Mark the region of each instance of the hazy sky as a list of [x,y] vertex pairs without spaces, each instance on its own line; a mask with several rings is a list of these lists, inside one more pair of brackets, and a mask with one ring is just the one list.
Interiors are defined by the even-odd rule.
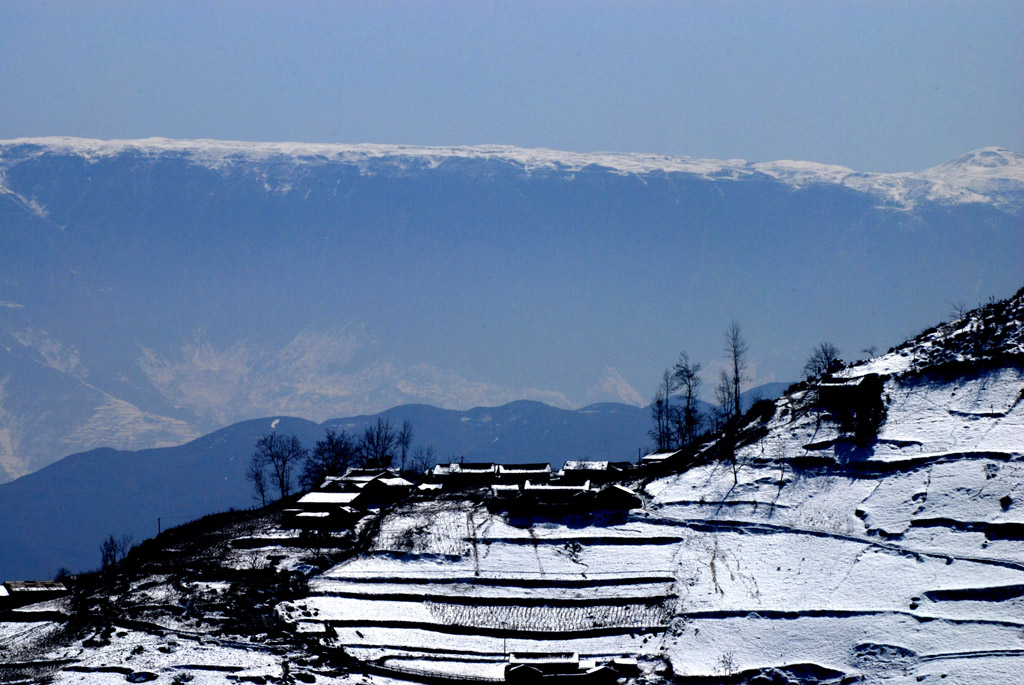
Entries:
[[791,158],[842,164],[864,171],[918,170],[987,144],[1024,150],[1024,2],[394,2],[53,2],[0,0],[0,138],[59,135],[107,138],[165,137],[426,144],[430,145],[495,143],[586,151],[638,151],[760,161]]

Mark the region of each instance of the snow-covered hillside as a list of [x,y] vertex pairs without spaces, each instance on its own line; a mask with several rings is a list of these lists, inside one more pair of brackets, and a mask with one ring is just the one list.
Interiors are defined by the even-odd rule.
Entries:
[[[871,683],[1018,683],[1024,662],[1024,290],[1008,301],[988,305],[874,359],[795,387],[769,411],[752,417],[737,431],[735,456],[636,481],[646,505],[620,518],[603,514],[522,518],[493,512],[475,494],[425,494],[397,506],[366,527],[368,548],[309,579],[307,589],[278,602],[274,614],[312,647],[279,652],[307,682],[386,682],[427,676],[502,679],[508,652],[571,652],[599,664],[624,655],[638,658],[642,682]],[[240,678],[277,675],[281,667],[258,653],[248,665],[239,654],[258,647],[261,637],[233,642],[205,631],[201,618],[167,620],[174,634],[201,632],[194,647],[167,654],[154,650],[169,638],[148,636],[143,625],[130,625],[99,648],[61,647],[47,653],[80,669],[60,671],[55,682],[77,682],[132,654],[161,679],[186,671],[205,683],[217,658]],[[279,568],[294,568],[316,550],[283,549],[270,544],[285,535],[266,522],[220,558],[226,566],[244,567],[272,557]],[[148,595],[139,605],[198,603],[201,593],[229,593],[231,582],[212,583],[154,577],[138,587]],[[323,669],[324,648],[374,666],[366,677]],[[703,454],[723,453],[719,442]]]
[[[386,518],[377,541],[378,551],[334,568],[312,583],[313,597],[283,609],[292,620],[335,621],[339,643],[361,658],[426,669],[501,673],[499,650],[572,651],[594,658],[638,654],[654,674],[667,662],[676,675],[720,675],[780,671],[811,679],[853,676],[872,682],[1014,682],[1024,661],[1024,374],[1021,364],[1022,303],[1020,294],[1007,306],[991,305],[879,358],[837,374],[850,381],[881,370],[894,375],[884,383],[885,418],[875,440],[860,448],[811,384],[780,400],[762,435],[736,451],[736,469],[722,460],[646,483],[647,509],[614,526],[551,521],[519,528],[471,503],[414,503]],[[981,330],[987,330],[988,348],[974,356],[956,343],[974,345]],[[445,653],[445,663],[429,665],[431,652]],[[951,373],[947,351],[964,363]],[[980,364],[980,358],[1001,359],[999,364]],[[451,631],[463,634],[452,647]]]
[[[604,526],[552,523],[516,528],[477,505],[412,504],[385,520],[378,543],[379,551],[332,569],[312,583],[313,597],[284,608],[290,619],[335,622],[340,643],[359,658],[441,671],[478,663],[481,675],[501,673],[501,651],[576,651],[591,658],[638,654],[654,673],[665,661],[677,675],[719,675],[775,669],[818,677],[860,676],[871,682],[915,682],[952,676],[947,682],[1012,683],[1024,662],[1024,404],[1024,371],[1016,366],[945,381],[889,381],[887,419],[872,448],[847,453],[839,428],[826,417],[808,409],[802,393],[783,401],[764,438],[739,450],[736,475],[728,463],[711,464],[647,483],[648,507],[621,524]],[[836,461],[831,466],[798,466],[809,454]],[[447,656],[443,664],[428,663],[438,650]],[[461,634],[452,647],[451,631]]]

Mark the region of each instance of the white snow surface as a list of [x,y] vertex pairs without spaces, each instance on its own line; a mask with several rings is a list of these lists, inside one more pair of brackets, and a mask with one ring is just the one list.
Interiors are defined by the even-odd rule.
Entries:
[[[1024,183],[1024,155],[1003,148],[987,147],[972,151],[938,166],[918,172],[884,173],[858,172],[843,166],[789,160],[750,162],[740,159],[722,160],[640,153],[596,152],[585,153],[496,145],[430,147],[405,145],[280,142],[258,142],[153,138],[134,140],[101,140],[67,137],[15,138],[0,141],[0,188],[3,168],[12,161],[45,154],[76,155],[91,161],[126,154],[149,157],[178,156],[208,168],[221,169],[244,163],[265,164],[314,164],[337,163],[357,166],[363,174],[435,169],[459,160],[492,160],[511,165],[528,174],[545,171],[573,173],[590,168],[603,168],[619,174],[643,176],[660,173],[688,174],[711,180],[739,180],[763,175],[796,188],[819,184],[842,186],[870,194],[889,207],[908,209],[924,201],[944,203],[987,203],[1006,208],[1020,209]],[[288,192],[291,186],[285,179],[266,187],[276,192]]]

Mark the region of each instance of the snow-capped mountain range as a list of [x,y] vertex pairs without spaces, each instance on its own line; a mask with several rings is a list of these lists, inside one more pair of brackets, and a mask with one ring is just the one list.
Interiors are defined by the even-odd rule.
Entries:
[[851,358],[863,347],[887,344],[946,314],[951,303],[1010,293],[1024,278],[1024,161],[1019,153],[986,147],[920,173],[875,174],[808,162],[751,163],[623,153],[577,153],[492,146],[430,147],[166,140],[109,141],[43,138],[0,141],[0,480],[17,477],[70,453],[101,446],[130,449],[177,444],[238,420],[288,413],[317,421],[415,402],[460,409],[530,398],[568,409],[606,400],[641,405],[682,348],[713,373],[721,355],[721,331],[730,319],[741,321],[751,345],[753,384],[795,378],[815,340],[831,339]]
[[[147,158],[180,158],[209,169],[226,169],[244,162],[277,167],[278,175],[267,170],[268,189],[286,193],[293,189],[281,167],[292,170],[319,164],[343,164],[357,168],[361,174],[413,172],[468,161],[495,161],[527,174],[544,172],[571,173],[597,167],[617,174],[642,176],[655,173],[680,173],[711,180],[738,180],[762,174],[796,188],[819,184],[842,186],[872,195],[885,205],[908,209],[922,202],[965,203],[987,203],[1018,210],[1020,193],[1024,192],[1024,155],[999,147],[981,148],[920,172],[884,173],[858,172],[844,166],[792,160],[754,162],[738,159],[723,160],[652,154],[603,152],[584,153],[509,146],[417,146],[370,144],[332,144],[165,139],[113,140],[49,137],[0,141],[0,155],[11,164],[41,155],[73,155],[89,162],[128,155]],[[22,198],[26,205],[45,215],[46,209],[31,198]],[[1,186],[0,192],[14,192]]]

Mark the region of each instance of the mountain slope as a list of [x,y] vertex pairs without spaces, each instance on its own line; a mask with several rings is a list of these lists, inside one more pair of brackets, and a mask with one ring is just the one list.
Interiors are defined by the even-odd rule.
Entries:
[[[1008,291],[1021,281],[1023,199],[1020,154],[988,147],[924,172],[870,175],[827,165],[790,161],[755,163],[623,154],[585,154],[497,147],[444,148],[145,140],[30,139],[0,142],[0,319],[0,378],[21,389],[3,398],[0,468],[12,478],[70,453],[99,446],[127,449],[165,444],[259,416],[298,415],[319,421],[417,402],[460,410],[528,399],[568,408],[607,401],[642,404],[663,367],[683,348],[709,365],[720,356],[719,332],[730,319],[741,321],[753,350],[762,350],[756,371],[762,381],[796,375],[810,341],[827,337],[847,351],[878,343],[875,331],[927,325],[957,301]],[[816,316],[803,318],[788,303],[796,294]],[[59,420],[36,424],[35,415],[61,406]]]
[[[617,524],[582,517],[508,519],[472,502],[413,502],[386,518],[371,552],[334,567],[311,582],[312,596],[285,608],[296,625],[340,621],[335,641],[352,655],[388,667],[440,674],[454,671],[492,677],[503,672],[502,646],[515,651],[573,651],[598,660],[619,653],[637,654],[651,682],[863,682],[1015,682],[1024,661],[1024,351],[1024,290],[1009,300],[980,308],[961,320],[930,330],[885,356],[841,371],[833,382],[803,384],[779,400],[773,413],[743,426],[733,460],[712,458],[727,447],[715,442],[703,453],[710,462],[645,482],[646,507]],[[868,381],[882,368],[888,373],[872,397],[884,406],[884,419],[870,438],[855,430],[860,419],[856,391],[849,406],[834,387]]]
[[[637,658],[638,683],[1017,683],[1024,657],[1024,290],[924,332],[882,356],[793,387],[770,411],[751,416],[673,471],[645,474],[633,482],[646,502],[628,513],[601,511],[506,513],[479,492],[425,493],[363,518],[356,531],[310,539],[280,528],[274,511],[242,525],[227,520],[218,533],[193,528],[196,549],[216,538],[215,552],[181,563],[184,541],[170,535],[101,579],[86,605],[110,612],[117,631],[96,618],[80,633],[57,634],[54,622],[0,624],[0,649],[42,662],[25,666],[26,674],[47,671],[58,684],[110,672],[138,679],[230,672],[237,679],[274,679],[283,671],[304,682],[372,683],[503,680],[510,652],[540,661],[539,653],[577,653],[585,670],[627,655]],[[113,608],[103,584],[123,588]]]
[[[0,545],[5,550],[0,561],[0,575],[7,579],[51,577],[61,566],[75,571],[92,569],[99,564],[99,544],[108,535],[132,535],[137,542],[156,534],[160,517],[165,527],[180,524],[203,515],[233,507],[248,507],[252,500],[244,475],[256,440],[271,430],[272,420],[264,419],[231,426],[179,447],[150,449],[135,453],[104,448],[74,455],[0,487]],[[299,419],[281,418],[274,427],[281,432],[296,434],[308,445],[323,434],[315,423]]]

